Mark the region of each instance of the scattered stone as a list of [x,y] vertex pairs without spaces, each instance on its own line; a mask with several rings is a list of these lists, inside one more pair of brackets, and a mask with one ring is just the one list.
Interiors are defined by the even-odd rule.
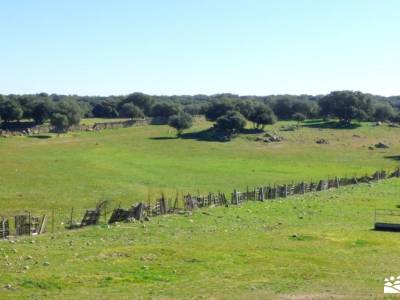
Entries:
[[150,221],[150,218],[147,216],[145,216],[144,219],[144,221]]
[[375,123],[375,126],[381,126],[382,124],[383,123],[379,121]]
[[43,263],[43,266],[50,266],[50,263],[46,261],[46,262]]
[[375,143],[375,148],[386,149],[384,148],[389,148],[389,146],[381,142],[380,142],[376,144]]
[[256,140],[260,140],[267,143],[274,142],[280,142],[284,140],[285,139],[281,136],[274,134],[266,133],[264,138],[260,138],[260,137]]
[[27,264],[25,267],[24,265],[24,270],[29,270],[30,268]]
[[319,144],[326,144],[330,143],[326,140],[322,138],[322,139],[317,140],[316,143]]
[[376,149],[372,146],[369,146],[368,148],[369,150],[373,150]]
[[25,258],[28,260],[34,259],[33,258],[33,257],[29,255]]
[[360,136],[356,134],[354,134],[353,137],[356,138],[360,138]]
[[391,127],[400,128],[400,125],[395,123],[389,123],[388,126]]
[[11,284],[7,284],[3,287],[6,289],[12,289],[13,288]]

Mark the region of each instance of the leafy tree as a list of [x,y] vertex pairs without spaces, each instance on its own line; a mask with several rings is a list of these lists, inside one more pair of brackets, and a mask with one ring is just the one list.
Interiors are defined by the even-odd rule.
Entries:
[[272,107],[275,114],[279,119],[286,120],[290,119],[293,113],[293,103],[292,99],[288,98],[283,98],[279,99],[274,102]]
[[56,132],[60,132],[59,133],[68,131],[70,124],[67,116],[63,114],[59,113],[54,113],[51,118],[51,120],[50,122]]
[[23,114],[23,110],[17,102],[13,100],[9,100],[2,103],[0,109],[2,119],[6,122],[13,121],[18,121],[22,118]]
[[123,117],[134,119],[132,118],[143,118],[144,116],[143,111],[138,107],[132,103],[126,103],[122,105],[119,111],[119,115]]
[[93,116],[93,108],[89,102],[83,101],[78,101],[78,103],[80,107],[82,114],[83,117],[88,118],[92,118]]
[[252,101],[246,100],[248,101],[243,100],[238,102],[237,102],[235,106],[235,110],[239,112],[247,119],[251,121],[250,119],[252,115],[254,112],[256,104]]
[[303,113],[297,112],[293,114],[292,118],[298,122],[298,124],[299,124],[305,120],[306,120],[307,117],[303,114]]
[[365,120],[371,117],[373,112],[373,107],[371,98],[367,95],[360,92],[348,91],[335,91],[320,99],[319,103],[321,110],[321,115],[328,117],[337,117],[342,124],[349,125],[353,119]]
[[[66,117],[67,121],[67,126],[63,128],[65,129],[69,129],[68,128],[74,125],[78,125],[82,116],[82,112],[80,107],[78,103],[76,101],[72,100],[70,101],[63,101],[58,103],[55,109],[56,114],[62,115]],[[61,119],[59,116],[57,118],[59,122]]]
[[183,112],[180,112],[170,117],[169,120],[168,125],[176,129],[177,131],[177,136],[179,136],[181,135],[183,130],[188,129],[192,126],[192,119],[191,115],[188,114]]
[[170,116],[178,114],[179,110],[180,112],[180,107],[176,104],[168,103],[164,102],[162,103],[158,103],[151,107],[151,115],[155,117],[162,117],[169,118]]
[[385,121],[394,119],[396,115],[396,113],[393,107],[393,106],[388,103],[377,103],[374,108],[374,112],[373,117],[375,121]]
[[219,117],[216,121],[216,127],[217,129],[230,135],[234,134],[238,132],[244,128],[246,124],[246,121],[243,115],[236,111],[229,111],[224,115]]
[[54,104],[48,100],[44,101],[36,102],[33,106],[31,113],[31,115],[34,120],[36,124],[43,124],[46,120],[50,119],[51,116],[54,110]]
[[234,106],[232,102],[228,101],[222,101],[218,102],[214,102],[209,105],[205,112],[205,114],[206,118],[210,121],[215,121],[220,117],[224,115],[229,111],[233,111],[234,110]]
[[204,114],[206,109],[206,105],[204,104],[190,104],[188,105],[184,105],[183,107],[183,111],[193,116],[198,115]]
[[105,100],[95,105],[93,109],[93,114],[95,117],[106,118],[113,118],[118,117],[117,103],[115,101],[109,100]]
[[274,113],[269,106],[268,106],[264,104],[258,104],[253,107],[253,111],[247,119],[252,122],[255,128],[260,129],[261,127],[262,131],[266,125],[275,123],[277,119]]
[[24,96],[19,96],[15,98],[15,100],[19,105],[23,112],[22,118],[27,119],[31,119],[32,117],[32,112],[35,102],[42,98],[38,97],[40,96],[35,97],[34,95],[22,95]]
[[318,117],[319,113],[319,108],[318,104],[314,101],[304,100],[297,100],[299,101],[294,101],[292,107],[292,117],[293,117],[295,113],[300,113],[306,117],[307,118],[313,118]]
[[129,95],[121,102],[121,106],[122,105],[126,103],[131,103],[135,105],[141,109],[146,115],[150,115],[151,112],[151,108],[154,102],[154,101],[151,96],[141,93],[133,93]]

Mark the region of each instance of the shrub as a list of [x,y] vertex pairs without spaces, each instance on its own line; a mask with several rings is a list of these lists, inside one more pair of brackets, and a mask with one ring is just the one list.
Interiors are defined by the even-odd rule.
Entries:
[[177,136],[179,136],[181,135],[183,130],[188,129],[192,126],[192,119],[191,115],[188,114],[183,112],[179,112],[179,113],[172,116],[169,119],[168,125],[176,129],[177,131]]
[[238,132],[244,128],[246,124],[246,121],[243,115],[238,112],[234,111],[228,111],[226,114],[220,117],[216,120],[216,128],[221,131],[227,133],[228,135],[232,135]]

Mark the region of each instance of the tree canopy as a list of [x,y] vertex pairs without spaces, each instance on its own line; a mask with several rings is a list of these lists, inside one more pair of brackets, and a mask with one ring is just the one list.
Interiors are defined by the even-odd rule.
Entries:
[[192,116],[184,112],[180,112],[174,115],[173,115],[169,118],[168,125],[176,129],[177,131],[177,136],[179,136],[182,134],[183,130],[188,129],[192,126]]
[[321,114],[326,117],[335,117],[339,119],[341,123],[346,124],[350,124],[352,120],[356,119],[361,120],[366,120],[372,115],[373,111],[373,104],[371,98],[367,95],[360,92],[348,91],[335,91],[320,99],[319,103],[321,110]]
[[243,115],[240,113],[236,111],[229,111],[224,115],[219,117],[216,121],[216,127],[217,129],[230,135],[237,133],[241,130],[246,126],[246,121]]
[[131,118],[131,119],[136,118],[143,118],[144,116],[144,114],[142,110],[138,107],[132,103],[124,103],[121,107],[119,111],[119,115],[122,117]]

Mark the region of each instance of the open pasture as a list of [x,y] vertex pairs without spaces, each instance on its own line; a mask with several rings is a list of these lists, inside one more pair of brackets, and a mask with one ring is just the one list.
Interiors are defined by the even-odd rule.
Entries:
[[[16,137],[0,140],[0,211],[17,211],[27,209],[47,209],[54,207],[59,209],[82,208],[92,206],[100,200],[108,199],[126,206],[135,201],[147,201],[165,193],[167,197],[175,197],[176,193],[187,193],[230,192],[235,188],[242,190],[260,185],[324,179],[328,177],[341,176],[363,175],[381,168],[393,170],[398,164],[400,129],[384,125],[376,127],[369,122],[353,129],[329,129],[317,121],[305,124],[301,129],[294,131],[280,131],[281,127],[286,127],[289,122],[280,122],[273,126],[268,126],[267,130],[283,136],[285,140],[279,143],[255,142],[255,134],[242,135],[228,143],[196,140],[198,133],[211,125],[205,121],[198,121],[188,134],[179,139],[175,138],[175,132],[166,126],[143,126],[94,132],[84,132],[33,137]],[[391,148],[370,150],[368,147],[379,142],[387,143]],[[314,141],[325,138],[330,144],[318,144]]]

